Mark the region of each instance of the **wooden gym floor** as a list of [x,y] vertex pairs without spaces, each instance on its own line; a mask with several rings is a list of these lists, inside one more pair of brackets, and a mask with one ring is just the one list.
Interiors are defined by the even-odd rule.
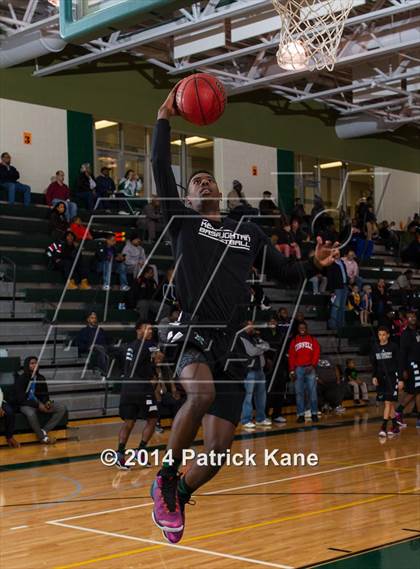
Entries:
[[[106,467],[100,463],[99,454],[104,448],[115,448],[118,421],[99,426],[86,424],[77,431],[81,440],[69,440],[50,447],[29,444],[17,451],[0,449],[0,498],[1,510],[0,566],[10,569],[70,569],[75,567],[98,569],[194,569],[201,564],[212,569],[245,569],[253,567],[295,568],[314,567],[324,563],[327,569],[384,569],[390,567],[401,569],[419,569],[420,521],[420,432],[413,419],[398,438],[381,443],[376,435],[379,427],[377,409],[356,412],[348,411],[343,418],[322,418],[318,425],[298,428],[292,417],[285,427],[248,434],[239,430],[233,449],[242,453],[247,447],[257,454],[257,467],[227,467],[198,494],[195,506],[188,506],[185,536],[177,547],[167,544],[151,519],[150,484],[157,470],[137,467],[128,472]],[[300,467],[263,466],[264,449],[284,452],[318,453],[320,465]],[[165,444],[166,434],[154,436],[154,445]],[[134,447],[138,441],[138,432],[131,441]]]

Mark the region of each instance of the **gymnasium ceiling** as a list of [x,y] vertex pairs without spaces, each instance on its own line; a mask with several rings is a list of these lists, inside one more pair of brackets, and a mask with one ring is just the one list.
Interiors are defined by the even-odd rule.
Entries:
[[[220,76],[233,100],[248,100],[269,106],[276,112],[294,112],[298,109],[310,113],[326,114],[342,121],[369,121],[375,124],[373,132],[392,132],[392,138],[399,139],[405,135],[418,139],[420,128],[420,0],[355,0],[344,30],[334,71],[286,71],[278,67],[276,59],[280,20],[270,0],[207,0],[199,2],[185,2],[185,7],[168,14],[160,12],[150,14],[139,24],[81,44],[66,44],[61,51],[36,58],[33,75],[37,77],[75,73],[91,73],[118,65],[122,68],[139,64],[150,81],[163,87],[195,71],[204,71]],[[59,30],[58,13],[54,0],[0,0],[0,48],[23,44],[30,34],[41,32],[42,37],[58,37]]]

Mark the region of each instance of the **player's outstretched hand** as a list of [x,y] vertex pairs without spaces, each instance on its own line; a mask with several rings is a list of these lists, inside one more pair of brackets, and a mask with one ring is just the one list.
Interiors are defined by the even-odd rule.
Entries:
[[177,84],[170,92],[168,96],[164,102],[161,106],[158,113],[158,119],[164,118],[165,119],[169,119],[173,116],[175,116],[179,114],[176,107],[175,96],[176,94]]
[[340,243],[336,242],[332,245],[330,241],[323,243],[322,238],[318,236],[317,241],[314,258],[315,263],[320,269],[330,266],[336,259],[340,257],[340,252],[338,248],[339,244]]

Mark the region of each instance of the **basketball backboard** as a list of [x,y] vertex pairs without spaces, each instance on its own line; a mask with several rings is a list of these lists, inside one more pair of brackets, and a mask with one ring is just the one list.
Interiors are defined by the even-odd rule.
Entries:
[[84,42],[101,36],[108,35],[122,28],[136,24],[150,12],[159,9],[175,10],[186,3],[178,0],[60,0],[60,34],[63,39],[70,42]]

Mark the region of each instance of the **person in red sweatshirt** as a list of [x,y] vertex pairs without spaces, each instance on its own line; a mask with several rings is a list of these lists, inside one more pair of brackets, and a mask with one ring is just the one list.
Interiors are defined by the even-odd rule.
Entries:
[[60,170],[56,172],[55,181],[51,182],[46,191],[46,202],[48,206],[53,207],[59,202],[65,202],[66,206],[66,218],[68,223],[70,223],[71,219],[77,215],[77,204],[70,200],[70,191],[67,185],[64,183],[65,175],[63,171]]
[[70,230],[75,234],[77,242],[81,242],[85,236],[85,240],[92,240],[93,236],[92,235],[85,224],[83,224],[81,218],[78,216],[74,216],[71,221]]
[[296,402],[297,407],[298,423],[304,422],[305,404],[305,392],[307,392],[310,403],[312,419],[313,423],[318,421],[318,407],[316,377],[316,367],[318,363],[320,355],[320,347],[318,341],[308,333],[307,324],[304,322],[299,324],[297,334],[291,342],[289,350],[289,368],[291,379],[295,382]]

